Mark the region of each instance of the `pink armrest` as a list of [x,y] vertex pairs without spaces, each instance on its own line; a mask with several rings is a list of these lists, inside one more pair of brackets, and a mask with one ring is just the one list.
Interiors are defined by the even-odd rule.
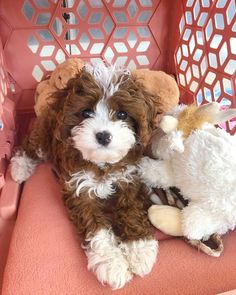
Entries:
[[17,209],[18,204],[20,195],[20,185],[14,181],[11,177],[10,172],[10,166],[7,170],[4,182],[6,182],[5,183],[2,189],[0,200],[0,216],[4,219],[13,219],[16,217]]

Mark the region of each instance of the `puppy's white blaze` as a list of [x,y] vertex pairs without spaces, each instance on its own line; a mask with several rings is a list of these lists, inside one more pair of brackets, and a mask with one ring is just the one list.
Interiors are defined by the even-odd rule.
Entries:
[[156,261],[156,259],[158,251],[158,241],[154,239],[140,239],[140,240],[128,242],[124,242],[120,244],[120,247],[124,254],[126,256],[130,266],[130,268],[133,273],[142,277],[147,274],[152,270],[153,266]]
[[87,240],[88,244],[86,248],[86,253],[88,260],[88,269],[94,271],[99,281],[103,284],[108,284],[114,289],[118,289],[123,287],[126,283],[132,279],[132,274],[129,270],[129,265],[127,261],[123,255],[121,249],[118,247],[116,239],[112,231],[104,229],[102,229],[94,236]]
[[95,117],[100,119],[104,124],[106,124],[110,117],[108,108],[107,107],[106,103],[104,99],[100,100],[96,106],[95,115],[96,113]]
[[13,179],[14,180],[19,183],[21,183],[28,179],[33,173],[38,163],[38,161],[34,160],[27,156],[25,152],[18,151],[15,155],[11,160],[11,175]]
[[[127,124],[122,121],[111,121],[107,118],[96,115],[94,118],[90,118],[85,120],[82,124],[73,128],[71,133],[72,135],[72,139],[74,142],[74,147],[81,151],[84,159],[93,162],[97,164],[106,163],[115,163],[121,160],[129,151],[134,145],[136,141],[134,133]],[[108,146],[105,147],[100,145],[97,141],[95,135],[99,132],[103,131],[107,131],[111,133],[112,139]]]
[[95,65],[87,64],[85,65],[86,71],[88,71],[94,78],[98,85],[104,92],[104,98],[110,97],[111,96],[118,90],[119,86],[122,82],[122,77],[121,79],[119,78],[125,75],[130,75],[130,71],[121,67],[114,65],[107,66],[103,63],[99,63]]
[[72,174],[71,179],[67,183],[71,188],[75,190],[76,197],[79,197],[80,193],[87,191],[90,197],[92,197],[92,194],[102,199],[106,199],[115,192],[115,187],[114,189],[113,183],[120,181],[128,183],[132,182],[137,170],[136,166],[128,165],[126,169],[118,172],[112,173],[106,178],[98,181],[95,176],[94,173],[90,172],[80,171],[76,173]]

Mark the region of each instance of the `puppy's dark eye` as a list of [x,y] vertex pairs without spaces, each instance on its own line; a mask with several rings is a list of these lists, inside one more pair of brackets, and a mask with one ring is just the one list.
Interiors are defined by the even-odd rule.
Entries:
[[119,120],[123,120],[127,119],[128,114],[124,111],[118,111],[116,115]]
[[92,118],[94,115],[94,111],[91,109],[86,109],[82,111],[82,114],[83,118]]

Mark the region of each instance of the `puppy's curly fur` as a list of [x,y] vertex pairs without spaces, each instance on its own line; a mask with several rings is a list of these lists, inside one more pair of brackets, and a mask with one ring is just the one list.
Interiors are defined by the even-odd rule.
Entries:
[[[104,95],[104,89],[98,85],[91,73],[84,68],[79,76],[69,81],[67,88],[54,94],[55,101],[37,120],[31,133],[25,140],[22,146],[24,155],[37,163],[43,159],[42,155],[52,162],[57,169],[62,187],[65,204],[68,209],[70,217],[76,226],[86,245],[86,251],[89,261],[89,268],[93,269],[100,281],[109,284],[114,288],[119,288],[132,278],[132,273],[143,275],[149,272],[154,264],[157,251],[157,243],[153,238],[142,192],[142,187],[135,167],[142,156],[151,134],[156,113],[161,111],[158,98],[151,95],[144,90],[131,75],[124,74],[118,88],[107,101],[107,107],[112,110],[110,121],[114,122],[118,120],[115,114],[119,110],[124,110],[128,115],[124,122],[135,136],[135,142],[121,159],[115,163],[105,163],[101,166],[84,158],[82,153],[75,145],[72,138],[72,129],[76,126],[82,126],[84,120],[81,109],[94,109]],[[107,196],[101,196],[98,192],[102,183],[108,190]],[[77,190],[82,183],[76,178],[79,174],[87,184],[77,194]],[[126,258],[128,251],[132,251],[133,263]],[[93,190],[89,189],[90,182],[97,187]],[[110,246],[104,250],[106,240]],[[113,262],[115,256],[121,263]],[[125,245],[126,253],[121,252]],[[142,248],[139,242],[143,241]],[[127,167],[131,167],[129,172]]]

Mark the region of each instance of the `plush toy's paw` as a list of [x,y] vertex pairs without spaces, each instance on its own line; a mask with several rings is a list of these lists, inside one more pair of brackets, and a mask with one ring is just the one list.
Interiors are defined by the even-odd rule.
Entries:
[[143,182],[149,187],[156,187],[167,188],[174,185],[173,184],[173,183],[171,171],[169,166],[168,163],[162,160],[154,160],[148,157],[143,157],[139,163],[138,168],[139,166],[139,174],[142,181]]
[[183,234],[181,224],[181,210],[175,207],[173,207],[165,205],[154,205],[149,208],[148,212],[148,216],[150,221],[156,228],[160,230],[166,234],[174,236],[182,236]]
[[210,237],[209,236],[217,232],[217,230],[221,221],[219,216],[215,216],[210,213],[207,209],[203,209],[202,207],[194,205],[189,205],[182,210],[182,228],[184,236],[188,238],[188,239],[197,240],[206,240]]
[[147,274],[150,273],[156,260],[157,255],[158,251],[158,244],[157,240],[151,239],[141,239],[136,241],[124,242],[120,244],[120,248],[121,248],[129,263],[130,267],[130,269],[133,273],[142,277]]
[[15,155],[11,160],[11,175],[13,179],[14,180],[19,183],[21,183],[28,179],[33,173],[38,163],[38,161],[34,160],[27,156],[25,152],[23,151],[18,151]]
[[129,264],[123,254],[121,250],[117,245],[117,242],[113,233],[109,230],[103,229],[98,232],[90,241],[88,247],[87,245],[86,254],[88,258],[88,269],[93,270],[96,275],[98,280],[103,284],[108,284],[114,289],[118,289],[123,287],[127,282],[131,280],[133,276],[129,269]]

